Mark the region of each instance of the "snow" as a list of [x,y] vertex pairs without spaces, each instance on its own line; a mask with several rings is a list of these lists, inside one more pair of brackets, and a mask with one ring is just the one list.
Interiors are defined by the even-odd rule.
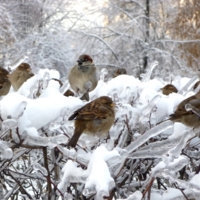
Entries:
[[109,194],[109,190],[113,188],[115,186],[114,179],[111,177],[108,166],[106,163],[107,160],[115,156],[119,156],[118,152],[116,150],[108,151],[104,146],[100,146],[95,150],[91,156],[88,166],[88,170],[87,170],[89,175],[86,181],[84,192],[85,196],[89,195],[90,193],[90,188],[94,188],[97,193],[97,199],[98,197],[102,198],[103,195],[108,196]]
[[[83,193],[85,196],[96,194],[95,198],[100,200],[104,196],[108,196],[110,190],[114,188],[116,184],[115,180],[112,176],[119,173],[115,169],[120,171],[120,167],[126,158],[149,158],[154,157],[160,159],[152,169],[150,177],[154,175],[168,177],[172,182],[176,180],[169,172],[169,170],[174,173],[181,169],[189,163],[187,157],[180,155],[182,150],[186,145],[189,139],[194,136],[192,130],[182,124],[169,121],[161,122],[168,118],[178,104],[185,98],[194,94],[191,90],[181,93],[173,93],[168,96],[162,94],[160,89],[167,83],[159,79],[154,79],[150,80],[150,74],[142,81],[130,75],[121,75],[104,83],[104,79],[99,80],[98,84],[94,91],[90,92],[90,100],[93,100],[100,96],[107,95],[111,97],[116,103],[116,117],[117,121],[112,127],[109,132],[111,139],[106,142],[102,141],[103,144],[97,146],[93,149],[88,148],[96,145],[99,141],[99,137],[88,136],[83,134],[80,138],[78,144],[89,151],[69,149],[61,144],[67,145],[68,137],[72,136],[74,127],[73,122],[67,120],[74,110],[88,103],[81,100],[77,96],[71,97],[66,97],[62,95],[59,83],[51,78],[55,78],[59,79],[59,73],[55,70],[41,69],[31,78],[24,83],[17,93],[11,89],[9,94],[2,98],[0,102],[0,111],[3,122],[1,135],[7,134],[5,130],[19,128],[19,134],[24,140],[24,144],[40,146],[46,146],[51,149],[57,147],[63,155],[66,161],[62,169],[62,175],[58,185],[60,191],[65,192],[70,183],[78,182],[85,183]],[[169,188],[161,195],[157,190],[152,190],[151,199],[172,199],[182,195],[179,189]],[[6,142],[1,141],[0,149],[1,159],[8,159],[12,158],[13,154],[12,150]],[[174,78],[173,83],[179,90],[184,87],[191,79],[179,76]],[[140,126],[133,136],[134,140],[128,146],[124,147],[126,139],[130,133],[129,128],[133,129],[140,123],[144,129]],[[199,193],[200,174],[196,174],[190,179],[190,184],[195,186],[193,191]],[[139,190],[128,195],[124,200],[138,200],[142,198],[142,194]],[[143,146],[148,140],[163,134],[167,139]],[[42,172],[47,175],[46,169],[35,162],[34,169]],[[50,134],[48,138],[41,131],[44,127],[48,129]],[[13,130],[13,140],[19,143],[19,138]],[[40,86],[40,95],[36,96],[36,89]],[[148,120],[152,123],[153,127],[148,126]],[[86,166],[86,169],[81,168],[79,164]],[[183,186],[187,184],[178,181]],[[117,147],[115,141],[119,139]],[[64,87],[68,87],[66,83]]]

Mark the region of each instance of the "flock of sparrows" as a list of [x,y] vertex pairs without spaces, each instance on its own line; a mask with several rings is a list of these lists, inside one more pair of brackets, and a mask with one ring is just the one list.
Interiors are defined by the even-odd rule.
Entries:
[[[68,143],[68,146],[72,147],[76,146],[78,140],[82,133],[98,135],[100,136],[107,133],[113,124],[115,117],[115,108],[114,110],[115,105],[110,97],[106,96],[102,96],[89,103],[75,111],[69,118],[69,120],[75,119],[75,128],[74,133]],[[70,71],[68,77],[69,82],[71,87],[75,92],[83,94],[81,98],[83,100],[89,100],[89,95],[88,93],[96,88],[98,82],[96,65],[94,65],[93,60],[89,55],[82,54],[77,61],[79,63],[73,67]]]
[[[111,98],[107,96],[101,96],[75,111],[69,118],[68,120],[75,120],[75,128],[74,133],[68,143],[68,146],[75,147],[82,133],[91,134],[100,136],[107,133],[110,129],[114,122],[115,116],[115,105]],[[71,90],[67,90],[64,94],[64,96],[75,96],[74,92],[81,95],[84,95],[80,99],[89,101],[89,93],[96,88],[98,81],[97,74],[97,70],[92,58],[86,54],[82,54],[77,61],[78,64],[71,68],[68,75],[68,79],[73,92]],[[11,74],[4,68],[0,67],[0,96],[6,95],[10,91],[11,84],[15,91],[16,91],[21,87],[23,83],[34,75],[31,71],[30,65],[27,63],[21,63]],[[196,128],[196,127],[200,126],[200,119],[199,114],[190,109],[188,111],[185,107],[187,104],[191,106],[196,109],[200,109],[200,91],[197,94],[186,99],[181,102],[176,109],[174,113],[169,116],[169,120],[176,122],[180,122],[188,126]],[[178,92],[177,88],[171,84],[169,84],[164,87],[160,89],[164,95],[168,95],[173,92],[176,93]],[[122,74],[128,74],[124,68],[118,68],[114,71],[113,78],[114,78]],[[62,87],[62,82],[56,79],[59,83]],[[193,87],[197,87],[196,85]]]

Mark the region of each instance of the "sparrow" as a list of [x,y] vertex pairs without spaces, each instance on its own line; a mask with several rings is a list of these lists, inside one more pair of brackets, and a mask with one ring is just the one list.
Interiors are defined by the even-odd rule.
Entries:
[[31,72],[31,68],[29,64],[27,63],[22,63],[10,74],[9,78],[14,89],[16,91],[21,87],[23,83],[33,76],[35,75]]
[[127,72],[125,68],[118,68],[114,71],[113,78],[114,78],[118,76],[123,74],[127,74]]
[[68,120],[72,120],[75,119],[75,124],[74,122],[75,128],[74,133],[68,143],[68,146],[73,147],[75,147],[79,138],[83,132],[84,133],[89,135],[93,134],[94,135],[101,136],[107,133],[113,124],[114,123],[115,115],[115,105],[110,97],[106,96],[101,96],[75,111],[69,118]]
[[8,80],[9,72],[7,70],[1,67],[0,68],[0,96],[2,96],[7,95],[10,89],[11,85],[11,83],[9,79]]
[[171,114],[169,117],[170,120],[174,122],[179,122],[185,124],[187,126],[193,127],[195,128],[199,126],[200,124],[200,119],[198,115],[191,110],[186,110],[186,105],[189,104],[195,108],[198,109],[200,109],[200,91],[196,93],[196,94],[185,99],[179,104],[174,112],[174,114]]
[[185,105],[191,101],[192,100],[199,99],[200,101],[200,91],[196,93],[196,94],[189,97],[183,100],[177,107],[175,111],[176,114],[179,113],[185,112],[186,111],[185,106]]
[[174,85],[170,84],[165,85],[162,89],[161,87],[162,92],[164,95],[168,95],[174,92],[175,93],[179,92],[178,91],[177,89]]
[[98,79],[97,81],[97,76],[96,67],[93,62],[93,60],[89,55],[85,54],[84,54],[80,56],[78,60],[76,61],[79,63],[72,68],[71,69],[69,73],[68,78],[71,88],[76,92],[83,94],[87,93],[95,89],[97,85]]
[[[195,98],[197,99],[192,99],[188,101],[185,101],[184,108],[181,112],[176,112],[173,114],[171,114],[169,119],[174,122],[179,122],[187,126],[191,127],[196,128],[200,126],[200,99],[199,99]],[[185,107],[188,103],[189,104],[193,107],[194,110],[186,110]],[[195,114],[195,110],[197,110],[197,111]],[[183,107],[183,103],[182,106]]]

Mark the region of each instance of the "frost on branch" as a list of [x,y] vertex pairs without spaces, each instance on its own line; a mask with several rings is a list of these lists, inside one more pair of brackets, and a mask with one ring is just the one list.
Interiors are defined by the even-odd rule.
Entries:
[[100,80],[104,81],[107,74],[108,74],[108,70],[105,68],[104,67],[101,71]]
[[188,90],[189,92],[194,85],[196,81],[197,83],[198,78],[197,74],[196,76],[193,76],[187,84],[177,92],[184,95],[188,92]]
[[185,105],[185,108],[187,111],[191,111],[196,114],[196,115],[200,117],[200,110],[197,108],[188,103],[188,104]]
[[46,168],[42,167],[39,163],[33,163],[33,165],[32,165],[34,170],[36,171],[40,171],[40,173],[41,173],[45,176],[49,175],[48,174]]
[[49,148],[53,148],[59,144],[63,144],[67,143],[68,140],[67,140],[66,136],[62,135],[60,135],[49,137],[34,136],[30,136],[30,134],[26,139],[24,143],[26,143],[30,145],[42,146],[46,147],[44,146],[49,146]]
[[156,66],[158,66],[158,62],[156,61],[152,63],[151,63],[150,67],[147,72],[144,76],[142,81],[145,82],[149,81],[153,71]]
[[61,87],[60,88],[60,93],[63,94],[67,91],[67,88],[68,90],[70,86],[69,83],[68,79],[66,80],[65,81]]
[[128,146],[127,145],[126,149],[129,153],[129,154],[141,145],[143,144],[152,137],[153,137],[159,134],[172,127],[173,123],[171,121],[167,121],[162,123],[161,124],[154,127],[146,132],[136,140]]
[[15,119],[6,119],[8,120],[4,120],[2,123],[2,128],[4,131],[8,131],[6,130],[17,128],[18,123],[17,122]]
[[11,159],[13,155],[13,152],[11,148],[9,148],[9,146],[5,143],[7,142],[1,141],[0,142],[0,155],[1,159]]

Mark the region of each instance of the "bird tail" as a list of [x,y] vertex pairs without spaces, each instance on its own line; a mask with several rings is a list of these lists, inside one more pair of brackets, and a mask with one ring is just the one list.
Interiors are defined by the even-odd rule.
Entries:
[[70,147],[75,147],[78,141],[78,140],[80,137],[83,131],[82,128],[75,128],[74,134],[73,135],[69,141],[67,146]]
[[83,100],[89,101],[89,94],[87,90],[86,94],[85,92],[80,99]]
[[172,114],[169,116],[169,120],[173,121],[174,122],[180,122],[180,115],[178,114]]

